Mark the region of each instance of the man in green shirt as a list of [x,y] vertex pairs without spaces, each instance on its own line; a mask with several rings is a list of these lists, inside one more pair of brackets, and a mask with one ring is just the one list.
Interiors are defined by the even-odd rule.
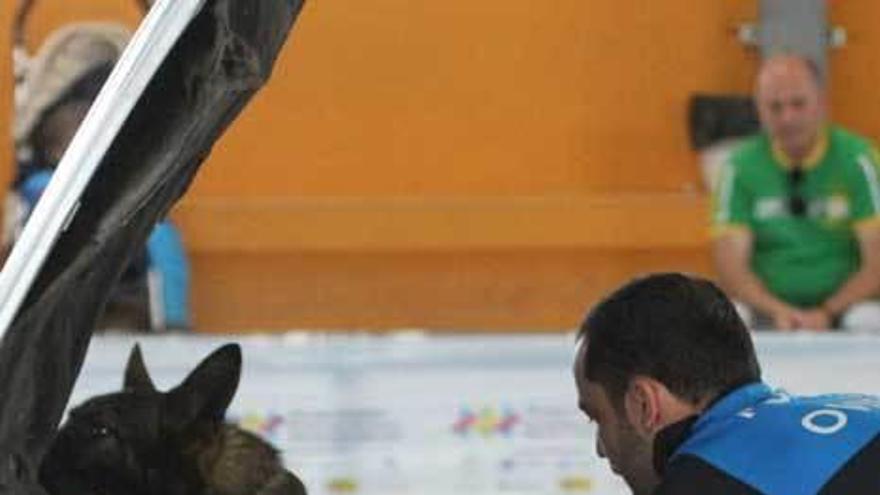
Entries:
[[823,81],[815,65],[800,56],[784,55],[767,58],[758,73],[755,98],[764,132],[745,140],[732,154],[729,165],[723,170],[715,190],[713,222],[715,236],[714,251],[720,281],[730,295],[755,312],[764,316],[778,329],[827,329],[836,326],[880,329],[880,303],[869,300],[880,291],[880,174],[877,151],[868,140],[826,122]]

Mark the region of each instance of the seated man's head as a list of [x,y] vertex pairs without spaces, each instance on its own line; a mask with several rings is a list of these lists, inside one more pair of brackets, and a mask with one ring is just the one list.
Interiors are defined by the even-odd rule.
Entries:
[[660,481],[653,463],[653,444],[656,434],[664,427],[698,413],[715,398],[733,387],[760,380],[760,370],[749,333],[730,302],[712,282],[677,274],[658,274],[636,280],[619,289],[590,311],[580,329],[574,370],[580,409],[598,426],[597,449],[600,456],[608,458],[613,470],[623,477],[637,495],[650,493]]
[[766,59],[762,64],[756,81],[755,98],[761,122],[776,144],[795,162],[805,159],[817,142],[825,119],[825,101],[822,77],[816,64],[806,58],[794,55],[777,55]]
[[27,167],[52,168],[57,164],[102,86],[130,39],[130,31],[126,26],[115,22],[73,22],[65,25],[51,32],[28,63],[16,88],[14,132],[17,158]]

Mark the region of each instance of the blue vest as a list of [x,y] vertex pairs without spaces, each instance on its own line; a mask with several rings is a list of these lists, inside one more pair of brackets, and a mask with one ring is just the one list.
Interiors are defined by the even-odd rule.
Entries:
[[[147,241],[147,255],[149,267],[158,277],[162,287],[161,294],[161,307],[165,326],[183,329],[190,327],[189,296],[189,262],[179,232],[169,220],[162,220],[156,225]],[[27,216],[31,213],[51,180],[52,171],[48,169],[39,169],[26,176],[21,182],[18,189],[27,206]]]
[[762,492],[771,495],[813,495],[820,491],[843,466],[851,458],[880,432],[880,397],[852,394],[839,394],[797,398],[782,391],[774,391],[764,383],[754,383],[740,388],[724,397],[701,415],[691,428],[691,434],[672,456],[690,454]]

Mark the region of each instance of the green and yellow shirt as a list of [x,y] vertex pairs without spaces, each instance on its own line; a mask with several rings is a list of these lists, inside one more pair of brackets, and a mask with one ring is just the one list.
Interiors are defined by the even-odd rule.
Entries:
[[[713,209],[713,227],[716,235],[725,235],[732,230],[747,229],[754,235],[752,269],[770,291],[785,301],[800,306],[813,306],[821,303],[836,291],[860,266],[860,256],[856,230],[880,224],[880,168],[880,156],[869,141],[839,127],[828,126],[812,154],[799,166],[803,171],[801,180],[795,181],[790,172],[795,166],[774,145],[766,132],[746,139],[733,153],[716,186]],[[790,206],[793,195],[802,198],[805,208],[799,216]]]

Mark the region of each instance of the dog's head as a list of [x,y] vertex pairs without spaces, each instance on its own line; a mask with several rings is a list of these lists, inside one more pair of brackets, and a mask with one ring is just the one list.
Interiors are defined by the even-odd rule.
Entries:
[[195,467],[187,464],[185,449],[198,435],[209,435],[222,425],[227,408],[237,389],[241,367],[241,353],[238,345],[230,344],[220,348],[206,358],[177,386],[167,392],[158,392],[146,369],[139,347],[135,346],[129,358],[122,391],[92,398],[70,412],[67,422],[60,430],[41,468],[40,476],[43,486],[51,493],[77,495],[93,494],[112,495],[118,494],[193,493],[200,489]]

